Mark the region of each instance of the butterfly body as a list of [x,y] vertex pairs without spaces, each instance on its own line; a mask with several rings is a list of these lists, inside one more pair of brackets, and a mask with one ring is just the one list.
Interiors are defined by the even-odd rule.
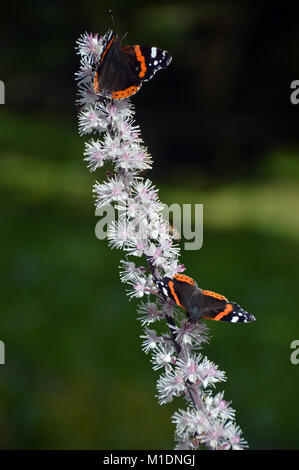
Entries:
[[151,79],[156,72],[160,69],[166,68],[170,63],[172,58],[168,52],[156,47],[136,45],[132,46],[121,46],[121,42],[111,29],[103,36],[103,48],[102,53],[95,67],[95,71],[93,85],[95,93],[101,96],[108,97],[115,99],[124,99],[136,93],[141,87],[143,82]]
[[172,278],[165,277],[163,278],[156,278],[155,282],[165,300],[171,299],[179,306],[183,308],[186,312],[191,321],[195,322],[201,319],[208,319],[218,321],[226,321],[234,323],[245,323],[254,321],[255,317],[251,314],[247,312],[236,303],[228,301],[226,297],[209,290],[201,289],[191,277],[181,274],[177,274]]

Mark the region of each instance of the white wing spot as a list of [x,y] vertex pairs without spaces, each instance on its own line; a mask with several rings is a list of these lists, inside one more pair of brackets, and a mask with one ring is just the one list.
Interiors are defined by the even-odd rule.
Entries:
[[168,292],[166,288],[163,286],[162,290],[164,295],[167,296],[168,296]]
[[237,316],[233,316],[231,320],[231,322],[238,322],[239,321],[239,317]]
[[154,58],[156,57],[157,53],[157,48],[156,47],[152,47],[151,53],[151,57]]

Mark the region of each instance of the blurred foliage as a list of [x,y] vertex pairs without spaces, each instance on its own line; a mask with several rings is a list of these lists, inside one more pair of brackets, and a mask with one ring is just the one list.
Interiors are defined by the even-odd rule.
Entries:
[[199,252],[182,251],[182,261],[202,287],[221,292],[254,314],[258,321],[253,325],[209,324],[213,340],[203,351],[227,373],[228,381],[219,387],[237,411],[237,419],[251,448],[298,448],[298,417],[297,405],[299,368],[290,363],[290,342],[298,337],[299,320],[297,306],[299,242],[298,205],[299,201],[298,110],[289,102],[290,82],[298,77],[297,43],[298,45],[297,4],[287,1],[274,3],[241,1],[203,2],[131,2],[129,7],[118,1],[67,4],[54,1],[29,2],[2,6],[0,36],[2,48],[0,78],[6,83],[6,105],[0,108],[0,159],[2,298],[0,337],[6,344],[6,365],[1,367],[0,396],[0,447],[11,449],[71,448],[76,449],[173,449],[173,427],[169,418],[182,402],[159,406],[155,397],[155,381],[157,377],[140,348],[142,330],[136,319],[136,301],[129,301],[117,274],[122,253],[108,249],[107,242],[96,240],[92,183],[105,177],[105,169],[89,175],[82,157],[84,141],[77,133],[74,73],[79,64],[74,51],[75,40],[85,30],[103,32],[111,26],[106,10],[112,8],[120,34],[129,31],[128,42],[155,44],[170,50],[174,57],[171,67],[143,87],[134,99],[138,122],[154,159],[154,169],[150,176],[159,185],[161,200],[166,203],[204,203],[204,244]]
[[[96,221],[91,193],[92,182],[101,178],[101,172],[89,175],[82,160],[83,141],[68,123],[44,121],[12,115],[3,111],[0,116],[1,157],[0,162],[2,292],[1,337],[5,342],[7,365],[3,366],[0,387],[0,448],[120,448],[173,448],[173,427],[169,418],[180,404],[179,400],[161,407],[155,400],[155,374],[140,347],[141,328],[135,317],[136,301],[129,302],[118,278],[120,252],[109,250],[106,241],[98,241],[93,234]],[[299,324],[295,306],[298,282],[299,243],[298,218],[294,217],[299,198],[299,190],[294,181],[296,165],[291,154],[282,150],[268,158],[263,177],[254,183],[228,185],[213,190],[198,186],[194,179],[186,186],[173,180],[173,184],[161,186],[160,197],[165,203],[204,203],[204,245],[199,252],[182,251],[182,259],[191,275],[204,287],[218,291],[239,302],[256,316],[257,323],[245,326],[209,323],[213,340],[204,352],[228,373],[228,382],[221,387],[237,411],[237,420],[252,448],[298,448],[296,407],[299,368],[290,363],[290,342],[295,339]],[[282,179],[280,167],[286,168]]]
[[155,156],[161,163],[158,176],[167,177],[170,167],[184,171],[187,164],[198,169],[205,179],[244,180],[257,177],[261,162],[266,154],[291,144],[298,148],[298,114],[296,106],[290,104],[290,84],[298,75],[297,45],[299,41],[298,17],[299,5],[291,0],[273,2],[270,6],[268,1],[232,0],[191,2],[145,0],[141,2],[132,0],[129,7],[120,0],[75,2],[71,5],[54,0],[39,2],[29,0],[24,3],[2,5],[0,22],[1,59],[0,78],[6,85],[6,102],[9,107],[18,111],[35,113],[40,116],[65,114],[68,121],[74,112],[75,89],[74,74],[78,67],[78,57],[74,50],[77,38],[87,30],[102,34],[113,25],[107,11],[112,8],[119,36],[127,34],[123,44],[138,43],[157,45],[169,50],[174,58],[169,68],[143,87],[134,99],[144,136]]

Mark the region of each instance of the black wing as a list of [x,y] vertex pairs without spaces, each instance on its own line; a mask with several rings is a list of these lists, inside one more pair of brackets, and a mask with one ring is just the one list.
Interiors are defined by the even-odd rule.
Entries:
[[201,318],[213,320],[218,321],[225,321],[235,323],[246,323],[250,322],[255,321],[255,317],[251,314],[246,311],[236,303],[225,300],[218,299],[212,296],[206,295],[202,295],[202,311]]
[[117,99],[126,98],[137,92],[141,85],[140,80],[136,77],[136,73],[134,69],[134,65],[128,56],[121,51],[119,40],[114,37],[113,36],[112,41],[105,54],[99,62],[95,76],[94,87],[96,93],[103,96],[108,96]]
[[167,68],[171,61],[172,57],[168,52],[159,48],[150,46],[134,45],[136,46],[126,46],[122,48],[122,52],[129,58],[133,69],[135,73],[137,78],[141,81],[146,81],[150,80],[157,71],[161,69]]
[[190,308],[191,308],[192,298],[197,291],[199,290],[197,286],[186,282],[180,281],[173,277],[168,283],[169,289],[172,295],[173,300],[180,306],[189,312]]
[[103,39],[103,52],[95,69],[94,84],[94,90],[97,94],[110,97],[114,99],[121,99],[126,98],[137,92],[141,88],[142,82],[148,80],[160,69],[166,68],[170,63],[172,58],[168,52],[156,47],[144,46],[137,45],[121,47],[120,41],[115,35],[111,29],[105,35]]
[[217,320],[224,320],[227,314],[231,311],[231,307],[227,307],[230,305],[226,299],[216,298],[210,295],[205,295],[201,293],[201,318]]

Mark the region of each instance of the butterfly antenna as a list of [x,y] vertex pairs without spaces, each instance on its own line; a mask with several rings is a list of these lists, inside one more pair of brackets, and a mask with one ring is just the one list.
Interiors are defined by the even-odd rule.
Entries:
[[113,25],[114,30],[116,33],[117,36],[117,30],[116,25],[112,12],[112,10],[109,10],[109,14]]

